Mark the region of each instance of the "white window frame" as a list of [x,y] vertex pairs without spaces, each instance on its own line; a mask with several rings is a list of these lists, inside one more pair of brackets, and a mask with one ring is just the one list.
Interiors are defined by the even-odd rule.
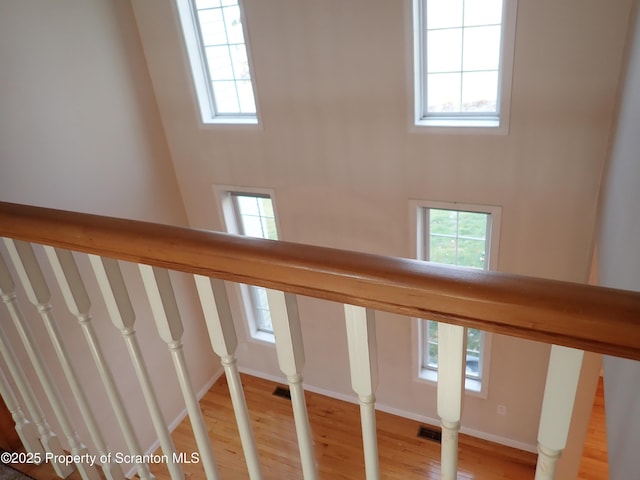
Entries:
[[215,97],[213,92],[205,54],[194,0],[176,0],[176,4],[187,55],[189,62],[196,98],[199,108],[202,123],[206,125],[224,124],[239,125],[255,125],[259,123],[258,104],[253,64],[246,25],[242,0],[238,0],[238,4],[241,14],[245,44],[251,77],[251,81],[256,109],[256,113],[239,113],[235,114],[215,113]]
[[[229,233],[238,235],[242,235],[242,227],[240,223],[239,213],[235,204],[235,195],[244,195],[258,197],[267,197],[271,199],[279,239],[280,237],[280,227],[276,208],[275,193],[272,189],[259,188],[255,187],[245,187],[221,185],[216,185],[213,187],[221,212],[225,230]],[[256,312],[256,306],[253,300],[252,286],[244,284],[237,284],[242,309],[246,320],[245,324],[249,338],[263,342],[274,344],[275,340],[273,332],[264,331],[259,328],[259,324]]]
[[414,119],[415,131],[425,131],[433,133],[445,133],[508,134],[509,127],[512,81],[514,60],[517,8],[517,0],[504,0],[503,11],[498,93],[498,114],[478,114],[456,113],[439,115],[426,113],[426,83],[425,79],[426,71],[426,0],[412,0],[413,37]]
[[[485,213],[490,215],[487,230],[489,248],[488,250],[487,269],[496,271],[498,267],[498,258],[502,208],[498,206],[422,200],[410,200],[410,213],[412,236],[412,243],[411,248],[418,259],[424,260],[427,254],[425,245],[428,241],[426,220],[425,209],[439,209],[470,212]],[[431,384],[437,384],[438,375],[437,370],[424,368],[423,364],[426,334],[425,330],[427,319],[415,319],[412,326],[412,344],[414,364],[417,372],[416,379]],[[492,339],[492,334],[488,332],[482,332],[481,349],[482,347],[480,380],[465,377],[465,390],[467,394],[486,399],[488,395],[488,390],[490,371]]]

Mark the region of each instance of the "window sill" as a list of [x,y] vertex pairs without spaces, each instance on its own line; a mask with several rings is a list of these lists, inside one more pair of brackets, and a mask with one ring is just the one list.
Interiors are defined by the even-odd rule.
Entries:
[[[466,394],[482,398],[487,398],[486,392],[483,391],[482,386],[482,381],[468,378],[465,378],[465,390]],[[418,376],[419,379],[437,385],[438,377],[438,372],[433,370],[422,368],[419,373]]]
[[463,118],[431,117],[421,118],[416,119],[412,131],[416,133],[433,133],[456,134],[491,134],[504,135],[508,134],[508,126],[497,117],[481,118],[475,118],[471,117]]
[[202,123],[204,126],[221,125],[246,125],[255,126],[259,125],[258,118],[256,117],[249,117],[217,116],[217,117],[202,119]]
[[251,333],[251,338],[258,341],[271,344],[275,344],[275,338],[273,333],[270,333],[259,330],[256,330]]

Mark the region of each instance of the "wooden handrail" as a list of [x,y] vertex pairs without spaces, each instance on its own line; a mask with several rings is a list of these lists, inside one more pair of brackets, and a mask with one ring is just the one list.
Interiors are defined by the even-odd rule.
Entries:
[[201,230],[0,202],[0,235],[17,239],[233,281],[257,285],[303,295],[415,317],[426,318],[523,338],[640,360],[640,293],[494,272],[444,267],[414,260],[253,238]]

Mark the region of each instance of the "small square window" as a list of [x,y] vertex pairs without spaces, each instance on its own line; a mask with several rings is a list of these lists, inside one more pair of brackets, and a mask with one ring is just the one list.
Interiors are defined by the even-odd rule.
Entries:
[[508,116],[515,30],[516,0],[414,0],[414,36],[416,125],[442,127],[506,127]]

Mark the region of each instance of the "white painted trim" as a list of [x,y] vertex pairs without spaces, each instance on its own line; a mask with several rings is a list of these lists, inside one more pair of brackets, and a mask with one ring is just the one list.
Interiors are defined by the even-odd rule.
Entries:
[[[523,442],[462,426],[460,432],[467,435],[502,445],[533,453],[537,453],[537,445]],[[377,402],[375,406],[376,410],[434,426],[440,426],[440,420],[393,407]],[[303,384],[305,390],[332,398],[338,400],[353,404],[359,404],[358,400],[355,394],[352,396],[307,384]],[[240,367],[239,370],[242,373],[285,385],[287,382],[285,376],[278,376],[264,373],[253,369]]]
[[[222,376],[224,374],[224,370],[221,365],[219,368],[197,393],[197,398],[199,402],[204,396]],[[185,406],[168,425],[168,429],[172,433],[182,421],[186,418],[188,413]],[[143,455],[152,455],[160,446],[160,442],[157,438]],[[137,472],[137,468],[133,464],[125,474],[125,478],[132,478]],[[153,470],[151,465],[150,468]]]

